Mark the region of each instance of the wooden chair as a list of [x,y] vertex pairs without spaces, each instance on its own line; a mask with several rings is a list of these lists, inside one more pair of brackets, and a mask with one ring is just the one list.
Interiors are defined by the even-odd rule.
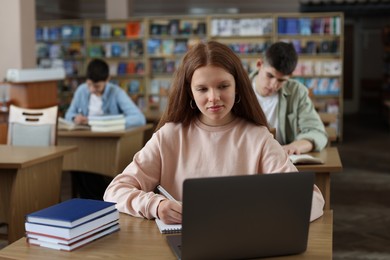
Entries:
[[23,146],[45,146],[56,145],[57,141],[57,122],[58,106],[48,107],[49,108],[33,109],[21,108],[14,105],[10,105],[8,124],[8,134],[7,143],[8,145]]
[[[38,109],[30,109],[18,107],[14,105],[10,105],[8,121],[8,131],[7,144],[17,146],[47,146],[56,145],[57,139],[57,122],[58,106]],[[0,229],[7,230],[7,223],[0,223]],[[7,239],[8,234],[0,234],[0,239]]]

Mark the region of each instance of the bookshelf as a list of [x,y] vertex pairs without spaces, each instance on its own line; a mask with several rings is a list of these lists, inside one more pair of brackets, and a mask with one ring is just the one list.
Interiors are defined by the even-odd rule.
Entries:
[[262,52],[274,42],[280,41],[291,42],[294,46],[299,56],[298,65],[292,76],[297,80],[301,82],[309,88],[309,92],[318,112],[332,115],[337,119],[333,122],[324,122],[327,126],[337,133],[337,138],[342,140],[342,106],[343,102],[342,89],[343,37],[343,13],[289,13],[273,14],[264,14],[226,15],[215,15],[208,17],[209,33],[209,39],[217,40],[226,44],[240,57],[246,70],[250,73],[256,68],[256,62]]
[[209,30],[209,38],[223,43],[227,45],[241,58],[243,65],[249,74],[256,69],[256,62],[258,59],[260,54],[269,46],[273,43],[273,38],[275,33],[274,18],[273,14],[248,14],[246,15],[233,15],[229,16],[225,15],[216,15],[208,18]]
[[291,42],[294,46],[299,56],[299,59],[297,67],[293,74],[294,78],[302,83],[309,88],[310,95],[317,109],[320,114],[328,114],[336,119],[331,122],[324,121],[325,126],[336,132],[337,139],[342,140],[343,91],[343,74],[342,70],[343,64],[343,45],[344,47],[343,30],[344,18],[342,13],[284,13],[276,16],[275,20],[277,30],[274,40]]
[[[72,24],[83,26],[83,38],[78,41],[83,46],[81,54],[74,59],[83,63],[83,69],[79,69],[77,76],[70,74],[66,81],[71,82],[63,85],[68,86],[77,79],[82,77],[84,68],[90,59],[97,57],[105,59],[110,65],[110,72],[112,81],[123,87],[143,111],[148,115],[153,115],[154,121],[158,120],[160,114],[165,107],[171,79],[184,53],[195,43],[206,40],[216,40],[224,43],[234,50],[242,60],[244,66],[249,73],[256,68],[256,62],[260,55],[268,46],[277,41],[287,41],[293,43],[299,55],[299,62],[297,68],[292,76],[303,83],[308,87],[312,99],[320,113],[327,113],[336,115],[336,121],[326,125],[337,133],[337,139],[342,141],[343,87],[343,75],[342,68],[343,62],[344,28],[344,18],[343,13],[334,12],[332,13],[266,13],[198,16],[160,16],[142,17],[120,20],[99,20],[89,19],[82,21],[47,21],[43,23],[38,23],[37,34],[43,26],[50,27],[61,26]],[[60,89],[63,104],[71,101],[72,92],[77,85],[73,84],[72,87],[64,87]],[[51,40],[46,40],[47,45],[56,41]],[[37,37],[37,44],[43,41]],[[62,42],[67,46],[67,41],[57,41]]]
[[206,18],[202,17],[188,16],[165,16],[163,17],[152,17],[148,19],[147,55],[150,68],[149,81],[149,86],[147,94],[148,96],[148,110],[154,110],[163,111],[166,105],[168,92],[171,81],[172,75],[175,71],[182,57],[192,45],[200,41],[207,39],[207,23]]
[[58,83],[59,103],[59,114],[62,115],[68,107],[75,89],[85,78],[85,66],[86,56],[85,49],[86,45],[85,28],[85,20],[58,20],[54,21],[38,21],[36,29],[36,48],[37,66],[42,68],[65,67],[66,79]]
[[109,64],[110,70],[110,80],[124,89],[138,106],[143,110],[145,106],[145,78],[147,74],[145,51],[145,42],[146,28],[145,19],[114,20],[87,20],[86,24],[87,32],[87,62],[94,58],[99,58],[103,59]]

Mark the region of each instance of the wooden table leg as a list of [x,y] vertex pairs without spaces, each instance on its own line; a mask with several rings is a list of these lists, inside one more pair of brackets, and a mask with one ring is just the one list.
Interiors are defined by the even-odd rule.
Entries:
[[26,215],[33,212],[55,204],[60,202],[60,198],[61,176],[63,157],[59,157],[48,161],[43,162],[21,169],[4,169],[0,171],[0,188],[1,214],[6,216],[6,220],[8,224],[8,241],[11,243],[19,239],[25,235],[25,229],[24,224]]
[[320,173],[316,173],[315,183],[317,186],[321,191],[325,200],[325,203],[324,210],[329,210],[330,208],[330,173],[328,172],[318,172]]

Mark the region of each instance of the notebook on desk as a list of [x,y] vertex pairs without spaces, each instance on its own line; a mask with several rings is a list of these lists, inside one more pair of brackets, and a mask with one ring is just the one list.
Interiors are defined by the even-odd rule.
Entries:
[[289,173],[218,177],[193,179],[186,179],[183,185],[183,207],[182,230],[181,235],[168,235],[166,240],[179,259],[221,259],[254,258],[303,253],[306,249],[307,245],[314,180],[314,173]]

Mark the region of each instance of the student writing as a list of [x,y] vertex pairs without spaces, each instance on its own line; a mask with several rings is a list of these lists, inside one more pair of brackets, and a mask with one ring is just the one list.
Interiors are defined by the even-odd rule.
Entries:
[[[123,89],[116,85],[109,82],[109,66],[104,60],[98,59],[94,59],[88,64],[86,74],[87,80],[77,88],[69,108],[66,113],[65,119],[73,122],[77,124],[88,124],[88,116],[112,115],[121,114],[125,115],[126,127],[144,125],[146,121],[145,117],[138,107],[134,103]],[[74,193],[78,196],[84,198],[102,200],[105,189],[112,179],[108,177],[91,173],[72,171],[72,182]]]
[[69,108],[66,113],[65,120],[72,121],[77,124],[88,124],[88,116],[110,115],[117,114],[124,114],[126,121],[126,127],[144,125],[146,122],[145,116],[134,103],[123,89],[116,85],[109,82],[109,66],[104,60],[98,59],[94,59],[88,64],[86,74],[87,80],[77,88]]
[[267,117],[268,122],[270,126],[276,129],[276,139],[282,144],[285,151],[289,154],[298,154],[313,151],[320,151],[325,147],[328,141],[328,137],[323,124],[308,94],[307,88],[302,84],[290,78],[298,62],[298,56],[292,44],[283,42],[277,42],[269,47],[257,62],[257,70],[250,76],[252,80],[256,95],[261,106]]
[[[229,175],[240,175],[298,171],[268,129],[266,118],[257,100],[248,76],[239,59],[226,45],[213,41],[200,43],[190,48],[174,75],[169,95],[168,104],[153,136],[137,154],[123,172],[115,177],[108,187],[104,195],[104,200],[116,202],[119,211],[138,217],[143,217],[148,219],[159,218],[167,224],[181,223],[182,206],[153,191],[160,184],[177,200],[182,200],[182,184],[185,179],[190,178]],[[319,189],[314,186],[311,219],[315,219],[323,214],[324,199]]]

